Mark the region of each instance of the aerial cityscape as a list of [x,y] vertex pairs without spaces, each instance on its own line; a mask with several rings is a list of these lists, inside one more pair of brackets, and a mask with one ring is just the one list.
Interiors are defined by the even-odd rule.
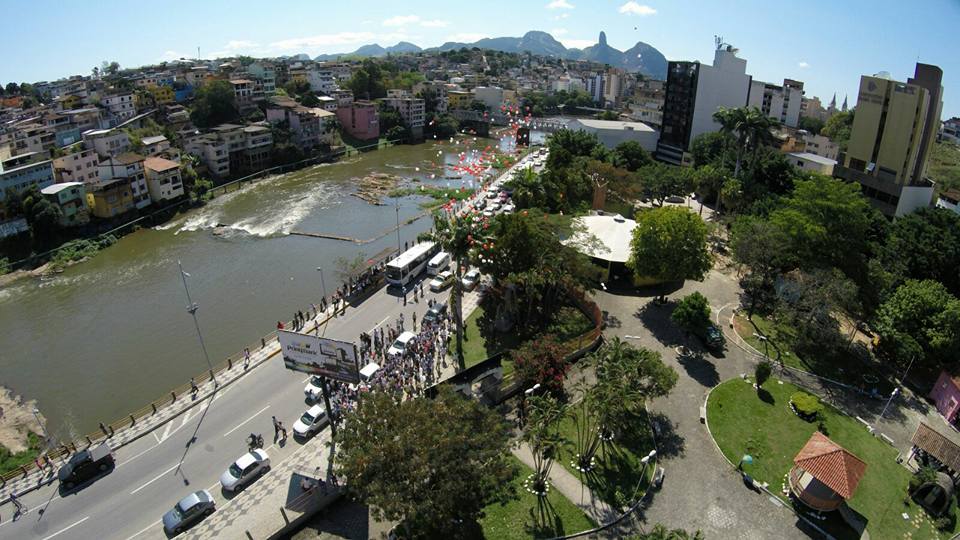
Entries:
[[535,539],[598,538],[645,540],[784,539],[960,539],[960,207],[960,61],[953,43],[960,7],[954,0],[915,4],[820,1],[793,4],[552,0],[452,6],[433,2],[337,4],[298,0],[269,5],[216,0],[162,5],[0,0],[5,24],[0,78],[0,540],[206,538],[245,539]]

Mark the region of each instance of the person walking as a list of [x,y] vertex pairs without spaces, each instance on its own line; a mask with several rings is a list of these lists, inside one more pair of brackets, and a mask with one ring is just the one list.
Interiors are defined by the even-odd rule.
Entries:
[[244,367],[245,369],[249,367],[250,359],[251,357],[249,347],[244,348]]
[[277,428],[278,426],[280,433],[281,431],[281,436],[280,440],[282,441],[286,441],[287,437],[287,431],[285,427],[283,426],[282,422],[278,421],[277,424]]
[[272,416],[272,421],[275,433],[274,436],[274,442],[276,442],[278,438],[280,431],[280,427],[281,427],[280,423],[276,418],[275,416]]
[[190,382],[191,388],[191,392],[193,395],[195,397],[199,390],[198,386],[197,386],[193,377],[191,377]]
[[9,499],[16,509],[13,518],[14,520],[18,519],[21,515],[25,514],[27,511],[26,507],[21,503],[15,493],[10,493]]
[[416,312],[415,310],[412,314],[412,329],[415,333],[417,330],[417,319]]

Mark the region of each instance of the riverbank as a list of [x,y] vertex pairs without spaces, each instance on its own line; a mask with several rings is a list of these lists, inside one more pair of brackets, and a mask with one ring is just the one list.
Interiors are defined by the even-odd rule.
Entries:
[[[42,432],[42,428],[38,422],[37,417],[44,421],[42,415],[35,416],[33,412],[37,402],[33,400],[25,401],[21,396],[14,394],[12,390],[0,386],[0,472],[13,469],[20,465],[19,461],[31,462],[38,454],[38,447],[41,442],[37,434]],[[19,463],[11,466],[12,460]]]

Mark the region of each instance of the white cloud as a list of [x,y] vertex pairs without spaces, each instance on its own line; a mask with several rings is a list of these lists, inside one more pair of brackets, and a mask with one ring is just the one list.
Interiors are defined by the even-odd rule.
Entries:
[[392,27],[398,27],[405,26],[416,23],[420,21],[420,17],[416,15],[399,15],[387,19],[382,22],[383,26]]
[[224,49],[229,51],[244,50],[258,48],[259,44],[255,42],[247,40],[230,40],[224,47]]
[[553,20],[561,20],[565,19],[569,17],[569,13],[562,13],[553,17]]
[[596,44],[596,40],[584,39],[558,39],[565,47],[570,48],[576,48],[580,49],[588,47]]
[[568,33],[568,30],[563,28],[554,28],[556,29],[552,29],[549,33],[553,36],[555,37],[563,35]]
[[565,0],[554,0],[547,4],[547,9],[573,9],[574,5],[571,4]]
[[638,4],[635,0],[631,0],[619,7],[618,13],[642,16],[647,16],[656,14],[657,10],[649,6]]
[[484,38],[488,37],[488,34],[478,33],[471,33],[467,32],[465,33],[459,33],[447,36],[446,41],[469,43],[477,41]]
[[798,67],[802,69],[805,69],[810,67],[810,65],[808,62],[804,61],[800,61],[798,64]]
[[444,28],[450,25],[449,21],[436,19],[437,20],[426,20],[420,21],[420,26],[430,28]]
[[192,58],[191,54],[176,51],[172,50],[166,50],[158,59],[158,61],[170,61],[177,60],[181,58]]

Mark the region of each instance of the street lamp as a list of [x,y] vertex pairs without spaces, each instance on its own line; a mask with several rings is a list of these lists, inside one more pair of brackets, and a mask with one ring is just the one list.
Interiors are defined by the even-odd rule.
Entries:
[[180,271],[188,302],[187,311],[192,315],[198,335],[202,350],[210,371],[210,376],[214,383],[214,388],[218,387],[218,382],[215,377],[211,362],[204,342],[196,313],[199,308],[198,304],[193,302],[190,295],[186,279],[190,275],[183,270],[181,261],[178,260],[178,266]]
[[525,422],[525,415],[526,399],[530,397],[542,386],[538,383],[532,387],[525,390],[521,396],[519,415],[522,426]]
[[745,464],[749,465],[753,463],[753,458],[752,456],[748,454],[744,454],[740,460],[738,464],[737,469],[742,471],[742,465]]
[[319,273],[320,271],[321,282],[323,290],[324,299],[326,299],[327,293],[325,286],[324,276],[322,267],[317,267],[316,269]]

